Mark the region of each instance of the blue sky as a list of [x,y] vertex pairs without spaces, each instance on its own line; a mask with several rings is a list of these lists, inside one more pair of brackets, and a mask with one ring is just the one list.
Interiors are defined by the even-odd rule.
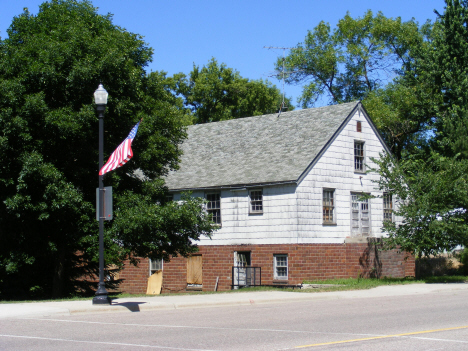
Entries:
[[[264,46],[285,47],[292,47],[303,41],[308,31],[312,29],[322,20],[329,23],[333,27],[349,11],[352,17],[362,16],[369,9],[375,12],[381,11],[387,17],[401,17],[404,22],[414,17],[421,25],[428,19],[435,21],[434,8],[443,13],[445,3],[441,0],[331,0],[324,1],[312,0],[257,0],[209,0],[174,0],[170,1],[150,0],[93,0],[93,4],[101,14],[113,13],[113,22],[131,32],[143,35],[145,40],[154,50],[153,62],[147,67],[148,71],[162,70],[171,75],[179,72],[190,73],[194,63],[202,67],[213,57],[230,67],[235,69],[244,77],[251,79],[268,79],[282,89],[282,83],[275,78],[268,78],[273,73],[275,60],[283,54],[282,50],[265,49]],[[42,0],[3,0],[2,8],[0,12],[0,36],[4,38],[13,17],[22,13],[26,6],[33,15],[37,13]],[[295,100],[301,91],[300,86],[291,86],[285,85],[285,94]]]

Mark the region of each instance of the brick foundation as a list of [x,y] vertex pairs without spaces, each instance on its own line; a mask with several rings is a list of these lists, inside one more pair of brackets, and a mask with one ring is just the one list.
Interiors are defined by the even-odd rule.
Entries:
[[[231,289],[234,251],[251,251],[251,266],[262,268],[262,284],[267,285],[275,284],[273,277],[273,254],[288,254],[288,277],[287,284],[300,284],[305,280],[358,277],[399,277],[414,276],[415,270],[415,262],[414,257],[406,253],[395,250],[389,251],[380,251],[381,245],[379,241],[361,242],[340,244],[254,245],[206,246],[200,246],[197,254],[201,254],[203,258],[202,277],[204,291],[213,291],[218,277],[218,291]],[[147,280],[149,273],[148,259],[142,259],[138,267],[126,263],[119,276],[122,281],[120,288],[121,292],[134,293],[145,293],[147,288]],[[163,292],[178,292],[185,291],[187,287],[187,259],[182,257],[175,257],[169,262],[164,262],[163,271]]]

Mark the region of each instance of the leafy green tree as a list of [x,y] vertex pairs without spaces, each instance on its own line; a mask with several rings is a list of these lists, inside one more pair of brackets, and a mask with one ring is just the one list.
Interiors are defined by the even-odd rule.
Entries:
[[[375,16],[369,10],[363,17],[354,19],[348,14],[338,22],[336,27],[333,31],[329,24],[322,21],[313,30],[309,31],[303,43],[299,43],[284,60],[288,83],[296,84],[306,82],[300,102],[304,108],[311,106],[319,99],[327,96],[331,104],[360,100],[367,96],[369,92],[383,86],[401,72],[401,68],[412,60],[408,53],[411,47],[420,43],[423,39],[417,23],[412,20],[407,22],[402,22],[400,18],[387,18],[380,12]],[[280,57],[276,64],[277,69],[281,69],[283,61]]]
[[385,239],[386,247],[392,249],[397,248],[413,253],[418,257],[434,255],[444,251],[451,251],[459,245],[468,245],[468,161],[450,157],[445,157],[433,152],[427,159],[417,156],[405,159],[396,164],[391,156],[387,155],[378,160],[373,160],[380,166],[377,170],[381,176],[379,188],[394,195],[394,199],[399,199],[394,215],[402,217],[402,223],[398,224],[390,221],[384,222],[384,231],[389,235]]
[[405,153],[410,153],[413,148],[427,148],[428,134],[433,127],[431,121],[430,114],[421,113],[426,104],[421,102],[418,98],[421,94],[420,87],[408,84],[399,79],[382,88],[377,89],[369,93],[363,102],[364,106],[376,125],[393,155],[398,159],[402,159]]
[[379,171],[382,176],[380,187],[401,199],[397,213],[403,217],[402,224],[385,223],[384,231],[389,234],[387,241],[389,247],[398,247],[413,252],[420,257],[451,250],[459,245],[468,246],[468,205],[467,201],[468,147],[467,89],[468,57],[468,34],[467,27],[468,1],[446,0],[445,11],[432,26],[428,42],[414,50],[412,63],[401,78],[402,83],[413,87],[414,101],[408,105],[416,119],[425,120],[432,132],[420,143],[420,147],[408,148],[403,158],[398,162],[385,158],[379,161]]
[[[208,64],[200,69],[199,66],[194,66],[188,77],[184,74],[175,75],[174,80],[177,92],[185,98],[185,104],[193,111],[194,123],[204,123],[232,119],[278,112],[282,107],[283,97],[280,91],[268,81],[258,80],[251,80],[241,77],[239,73],[223,64],[219,64],[213,57]],[[285,98],[283,110],[294,110],[289,98]]]
[[101,81],[110,94],[105,117],[105,156],[110,155],[139,119],[144,118],[133,145],[134,157],[131,162],[105,176],[105,184],[114,188],[114,220],[105,233],[106,263],[120,264],[128,256],[136,263],[136,257],[167,257],[171,255],[185,255],[197,249],[192,240],[211,233],[213,229],[209,219],[201,209],[201,200],[188,198],[179,203],[168,202],[162,176],[176,167],[180,153],[178,146],[185,136],[184,123],[188,115],[182,100],[171,93],[171,82],[163,72],[145,73],[144,68],[151,60],[152,52],[139,35],[127,31],[113,24],[111,15],[101,16],[88,1],[55,0],[41,4],[37,16],[26,11],[13,19],[7,38],[0,41],[0,296],[4,298],[32,296],[61,296],[87,290],[90,286],[76,278],[96,272],[98,223],[95,218],[95,191],[98,181],[98,121],[93,102],[93,92]]
[[426,103],[426,112],[434,119],[435,143],[431,145],[444,155],[453,156],[460,153],[463,158],[468,158],[468,27],[468,2],[464,0],[446,0],[445,12],[441,15],[437,13],[439,17],[432,30],[432,40],[429,46],[419,52],[413,70],[407,74],[426,89],[417,97]]

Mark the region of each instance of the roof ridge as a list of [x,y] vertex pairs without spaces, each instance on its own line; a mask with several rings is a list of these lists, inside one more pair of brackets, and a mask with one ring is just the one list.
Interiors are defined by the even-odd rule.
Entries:
[[233,123],[233,121],[238,121],[254,119],[258,118],[277,117],[275,118],[288,117],[286,115],[299,113],[303,113],[305,111],[313,110],[315,111],[323,109],[327,109],[331,108],[342,107],[346,105],[356,105],[362,101],[357,100],[355,101],[337,104],[309,108],[290,111],[285,111],[278,115],[278,113],[274,113],[259,115],[243,117],[229,119],[227,120],[216,121],[191,125],[187,127],[190,128],[196,126],[200,126],[216,124],[221,123]]
[[189,127],[187,139],[181,144],[182,154],[179,170],[170,172],[166,178],[166,183],[169,189],[199,189],[229,186],[233,184],[271,184],[297,181],[301,175],[358,105],[359,101],[349,103],[285,112],[279,117],[275,114],[270,114],[196,125]]

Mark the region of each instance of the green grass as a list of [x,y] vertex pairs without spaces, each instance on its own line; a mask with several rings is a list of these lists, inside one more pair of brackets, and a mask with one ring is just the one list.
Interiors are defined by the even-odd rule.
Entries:
[[[350,290],[371,289],[379,286],[411,284],[418,283],[463,283],[468,282],[468,276],[442,276],[440,277],[431,277],[419,279],[417,280],[413,278],[387,278],[387,277],[379,279],[375,278],[358,278],[336,279],[323,280],[305,281],[302,283],[307,284],[312,284],[320,286],[322,284],[332,284],[336,286],[327,286],[315,288],[312,290],[321,291],[337,291]],[[309,289],[304,291],[310,291]]]

